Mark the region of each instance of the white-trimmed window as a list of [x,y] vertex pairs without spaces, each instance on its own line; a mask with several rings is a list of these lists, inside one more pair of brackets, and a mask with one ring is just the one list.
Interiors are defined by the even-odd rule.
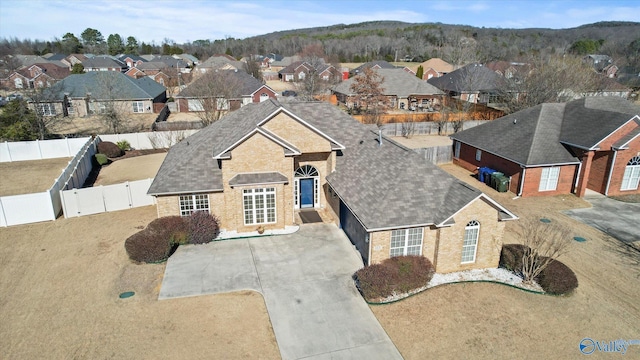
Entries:
[[244,222],[245,225],[276,223],[276,213],[275,188],[258,188],[256,189],[247,189],[243,190],[243,200]]
[[461,141],[457,141],[455,142],[454,157],[456,158],[460,158]]
[[196,211],[205,211],[210,212],[208,194],[194,194],[192,195],[182,195],[179,197],[180,213],[181,216],[188,216],[192,213]]
[[144,111],[144,103],[141,101],[134,101],[133,104],[133,112],[136,113],[143,113]]
[[640,156],[635,156],[629,160],[625,169],[621,186],[621,191],[630,190],[637,190],[640,182]]
[[471,263],[475,262],[480,226],[479,221],[473,220],[466,225],[465,229],[461,260],[462,263]]
[[20,89],[23,88],[23,82],[21,78],[15,78],[14,81],[14,86],[16,89]]
[[54,104],[50,103],[39,103],[41,104],[37,104],[38,108],[38,112],[43,116],[55,116],[56,114],[55,108]]
[[548,167],[542,169],[541,177],[539,187],[539,191],[552,191],[557,189],[557,185],[560,171],[560,167]]
[[261,102],[265,101],[269,99],[269,94],[265,92],[264,92],[260,94],[260,102]]
[[393,230],[391,235],[390,250],[390,257],[410,255],[422,255],[423,232],[423,228],[409,228],[411,229]]
[[476,150],[476,155],[475,157],[476,161],[481,161],[482,151],[479,149]]

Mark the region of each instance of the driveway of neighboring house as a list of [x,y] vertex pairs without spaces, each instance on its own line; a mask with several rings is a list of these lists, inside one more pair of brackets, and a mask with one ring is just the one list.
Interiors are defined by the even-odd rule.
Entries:
[[566,214],[615,238],[627,244],[635,243],[636,246],[640,246],[640,226],[638,225],[640,221],[640,204],[636,203],[627,203],[612,199],[599,194],[590,194],[584,198],[591,203],[592,207],[584,209],[577,209],[565,211]]
[[246,290],[255,290],[263,294],[279,348],[283,359],[383,358],[388,359],[401,359],[402,357],[354,286],[351,276],[362,264],[362,260],[342,231],[330,224],[309,224],[302,226],[295,234],[222,241],[201,245],[182,246],[168,259],[159,299],[165,299]]

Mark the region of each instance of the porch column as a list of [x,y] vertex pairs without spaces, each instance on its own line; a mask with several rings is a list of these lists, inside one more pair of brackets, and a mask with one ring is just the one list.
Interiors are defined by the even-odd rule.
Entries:
[[583,197],[585,194],[590,173],[590,170],[594,153],[594,151],[589,151],[582,155],[582,163],[580,177],[576,191],[576,195],[579,197]]

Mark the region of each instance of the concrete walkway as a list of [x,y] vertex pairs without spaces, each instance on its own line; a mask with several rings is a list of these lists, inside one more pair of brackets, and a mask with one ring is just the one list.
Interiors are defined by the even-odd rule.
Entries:
[[302,226],[295,234],[222,241],[196,246],[182,246],[168,260],[159,299],[164,299],[245,290],[255,290],[263,294],[279,348],[283,359],[402,359],[400,354],[354,286],[351,276],[362,264],[360,257],[342,231],[330,224],[311,224]]

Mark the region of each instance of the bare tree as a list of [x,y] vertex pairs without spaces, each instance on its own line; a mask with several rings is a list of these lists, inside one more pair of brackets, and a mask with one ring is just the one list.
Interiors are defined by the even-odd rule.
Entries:
[[217,70],[219,71],[209,72],[203,75],[191,84],[185,91],[188,90],[187,94],[199,109],[196,113],[204,125],[206,126],[218,120],[224,114],[230,110],[231,100],[238,97],[241,91],[242,85],[240,78],[235,76],[235,71],[229,70]]
[[34,88],[25,88],[22,92],[34,111],[33,124],[33,130],[37,133],[38,139],[42,140],[46,139],[50,132],[57,125],[61,123],[67,122],[64,116],[64,107],[66,107],[66,99],[63,100],[62,105],[62,112],[58,111],[61,110],[55,106],[61,102],[57,101],[52,101],[51,95],[47,88],[35,86]]
[[93,101],[90,97],[90,107],[93,112],[98,115],[103,124],[107,127],[109,131],[115,134],[121,133],[129,130],[126,118],[129,103],[122,101],[118,101],[119,97],[119,90],[117,74],[110,74],[110,72],[101,72],[96,75],[97,93],[100,96]]
[[256,61],[252,59],[249,59],[245,62],[244,67],[246,72],[251,75],[255,78],[264,83],[264,79],[260,68],[260,64]]
[[521,244],[526,245],[522,257],[522,273],[524,282],[530,283],[553,261],[569,251],[572,239],[570,231],[566,228],[556,223],[545,223],[534,217],[520,220],[516,232],[520,239]]
[[568,55],[554,56],[545,59],[541,59],[531,62],[531,70],[517,81],[513,81],[501,96],[504,100],[504,109],[506,113],[511,113],[547,102],[566,102],[597,87],[597,78],[592,68],[582,62],[580,58]]
[[449,122],[449,118],[450,110],[443,106],[440,109],[439,117],[436,121],[437,127],[438,125],[438,135],[445,135],[446,133],[446,129],[447,125]]
[[384,78],[371,68],[365,68],[362,73],[355,77],[350,89],[355,93],[354,108],[362,113],[364,122],[368,124],[375,124],[380,128],[382,125],[382,115],[386,113],[387,108],[389,107],[388,100],[384,94],[384,90],[382,86]]

